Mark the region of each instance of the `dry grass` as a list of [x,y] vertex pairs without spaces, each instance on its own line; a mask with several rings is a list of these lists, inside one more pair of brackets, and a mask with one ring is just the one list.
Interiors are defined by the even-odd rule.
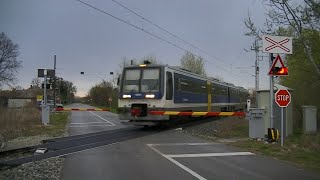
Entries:
[[14,138],[20,136],[23,131],[35,125],[41,125],[41,113],[36,107],[28,106],[29,107],[21,108],[0,108],[0,138],[2,135],[2,139],[6,140]]

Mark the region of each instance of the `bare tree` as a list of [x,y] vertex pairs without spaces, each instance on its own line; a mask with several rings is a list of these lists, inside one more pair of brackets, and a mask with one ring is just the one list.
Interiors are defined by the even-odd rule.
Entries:
[[[307,55],[308,60],[313,66],[317,74],[320,76],[320,67],[315,63],[309,40],[305,37],[306,31],[311,30],[319,32],[320,28],[320,1],[316,0],[304,0],[302,3],[298,4],[294,1],[290,0],[265,0],[266,5],[267,9],[267,16],[265,24],[265,29],[258,29],[254,24],[249,16],[245,21],[246,27],[250,30],[245,35],[254,36],[260,39],[262,34],[272,34],[283,35],[284,31],[288,35],[293,36],[302,44]],[[283,30],[286,29],[286,31]]]
[[204,59],[202,57],[198,57],[191,53],[192,52],[187,52],[182,56],[181,61],[181,65],[182,67],[191,71],[197,74],[201,75],[206,76],[206,74],[204,66]]
[[33,78],[31,82],[31,86],[34,88],[37,87],[41,87],[41,82],[39,78],[38,77],[34,77],[36,78]]
[[3,31],[0,35],[0,86],[4,84],[10,85],[11,84],[15,82],[16,78],[16,74],[21,67],[22,67],[21,63],[22,62],[17,60],[19,53],[18,49],[19,49],[17,44],[13,43],[6,35]]

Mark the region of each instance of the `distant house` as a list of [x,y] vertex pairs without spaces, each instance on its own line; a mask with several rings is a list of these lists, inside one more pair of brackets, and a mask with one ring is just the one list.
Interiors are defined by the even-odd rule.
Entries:
[[24,107],[24,106],[32,104],[32,105],[36,105],[36,99],[37,95],[41,95],[43,94],[43,90],[39,88],[28,88],[30,89],[22,90],[10,90],[0,91],[0,107]]

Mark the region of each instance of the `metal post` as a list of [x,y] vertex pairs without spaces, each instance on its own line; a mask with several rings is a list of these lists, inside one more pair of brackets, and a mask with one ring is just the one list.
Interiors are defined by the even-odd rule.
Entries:
[[[54,109],[55,111],[56,105],[56,76],[54,76],[53,86],[53,90],[54,92],[53,97]],[[54,55],[54,72],[56,69],[56,55]]]
[[47,91],[46,93],[47,89],[46,91],[47,79],[47,71],[45,68],[44,73],[44,102],[42,106],[42,122],[45,126],[46,125],[48,124],[50,120],[49,119],[49,111],[50,111],[47,105]]
[[44,73],[44,106],[47,106],[47,92],[45,91],[47,91],[46,87],[47,83],[47,71],[45,68]]
[[[273,108],[274,98],[273,100],[274,96],[274,88],[273,81],[273,77],[271,74],[270,79],[270,128],[273,128]],[[273,53],[270,53],[270,67],[272,66],[273,62]]]
[[[256,93],[259,89],[259,63],[258,65],[259,57],[258,55],[259,51],[258,41],[256,38],[255,42],[254,47],[256,55],[255,66],[255,87]],[[256,105],[257,107],[257,104]]]
[[281,146],[283,147],[284,142],[284,138],[283,135],[284,137],[283,133],[284,129],[283,124],[283,109],[285,108],[281,107]]

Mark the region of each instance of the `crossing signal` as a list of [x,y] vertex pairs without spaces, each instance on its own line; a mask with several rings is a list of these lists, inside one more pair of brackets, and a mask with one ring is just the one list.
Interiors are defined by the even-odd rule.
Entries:
[[[281,55],[277,55],[277,57],[274,57],[272,54],[272,57],[271,57],[273,61],[273,63],[269,71],[268,75],[273,76],[288,76],[288,68],[284,66],[284,64],[280,56]],[[276,65],[279,60],[279,63],[280,61],[281,67],[276,66]]]
[[275,68],[271,69],[272,73],[271,71],[272,75],[278,76],[281,76],[288,75],[288,68],[286,67],[273,67]]

